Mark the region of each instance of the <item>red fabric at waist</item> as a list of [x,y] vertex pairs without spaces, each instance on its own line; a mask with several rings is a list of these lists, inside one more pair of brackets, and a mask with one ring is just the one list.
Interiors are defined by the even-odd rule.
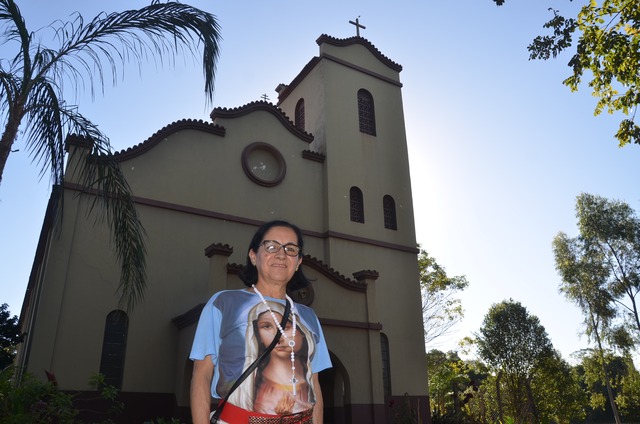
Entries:
[[280,415],[263,414],[243,409],[227,402],[222,410],[220,418],[221,420],[230,424],[311,424],[313,420],[313,408],[296,414]]

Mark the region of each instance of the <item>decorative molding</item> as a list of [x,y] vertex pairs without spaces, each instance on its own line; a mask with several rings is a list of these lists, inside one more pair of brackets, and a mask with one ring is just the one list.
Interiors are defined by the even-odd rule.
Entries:
[[227,264],[227,272],[228,274],[239,275],[242,270],[244,267],[244,265],[235,263],[231,263],[233,264]]
[[364,270],[353,273],[354,278],[358,281],[361,282],[365,280],[372,280],[374,281],[378,279],[379,275],[378,271],[372,270]]
[[126,149],[113,154],[117,161],[122,161],[131,159],[148,151],[157,145],[171,135],[184,130],[193,130],[202,131],[207,133],[224,137],[226,132],[225,128],[215,124],[206,122],[202,120],[184,119],[172,123],[159,130],[143,142]]
[[303,151],[302,152],[302,158],[314,161],[321,163],[324,163],[326,156],[323,154],[311,151],[312,150],[305,150]]
[[172,321],[176,327],[180,330],[187,327],[192,324],[196,324],[198,322],[201,312],[205,305],[205,303],[201,303],[188,311],[172,319]]
[[294,122],[278,107],[269,102],[263,101],[255,101],[239,107],[229,109],[227,108],[215,108],[210,115],[211,119],[215,121],[218,118],[226,118],[230,119],[239,117],[257,111],[265,111],[270,113],[278,119],[285,127],[288,130],[302,140],[308,143],[312,142],[314,138],[313,135],[295,126]]
[[282,103],[282,102],[291,92],[311,71],[320,61],[319,57],[315,56],[310,60],[292,81],[289,85],[281,83],[276,89],[278,93],[278,104]]
[[370,42],[366,38],[356,36],[344,39],[340,39],[324,34],[323,34],[315,41],[319,46],[323,43],[325,43],[340,47],[345,47],[351,45],[358,44],[363,46],[369,50],[373,55],[390,68],[398,72],[402,72],[403,66],[393,61],[383,54]]
[[367,288],[367,284],[359,281],[352,280],[341,274],[318,259],[314,257],[310,257],[309,255],[304,255],[302,264],[310,268],[315,270],[339,285],[346,289],[361,292],[366,292]]
[[205,248],[205,256],[210,258],[216,254],[222,255],[228,257],[233,253],[233,249],[230,245],[218,243],[219,244],[212,244]]
[[[227,214],[217,212],[209,210],[176,204],[142,197],[134,196],[134,202],[138,204],[154,207],[221,220],[250,225],[258,227],[266,222],[258,220]],[[304,235],[323,239],[330,238],[336,238],[340,239],[398,251],[412,253],[417,255],[420,250],[416,247],[386,242],[379,240],[361,237],[333,231],[320,232],[308,230],[302,230]],[[63,187],[73,191],[82,192],[89,195],[96,195],[97,191],[94,189],[86,189],[81,185],[73,183],[65,182]]]
[[329,60],[344,66],[378,79],[399,87],[403,87],[402,83],[398,81],[388,77],[372,71],[331,55],[327,54],[323,54],[322,58]]

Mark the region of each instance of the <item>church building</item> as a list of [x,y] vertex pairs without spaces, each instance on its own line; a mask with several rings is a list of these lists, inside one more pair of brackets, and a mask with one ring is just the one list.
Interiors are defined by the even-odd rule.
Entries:
[[[27,336],[18,353],[18,366],[40,379],[46,378],[43,370],[55,375],[60,390],[87,392],[89,378],[100,371],[120,392],[125,407],[117,423],[144,423],[162,417],[178,417],[189,423],[189,392],[192,364],[188,357],[200,312],[211,295],[221,290],[245,287],[237,274],[245,262],[248,245],[259,224],[278,218],[300,226],[306,239],[302,266],[312,286],[292,294],[294,300],[313,308],[322,324],[333,367],[320,373],[326,423],[390,424],[412,416],[415,423],[429,423],[429,402],[413,207],[400,78],[402,67],[381,53],[371,42],[359,36],[341,39],[322,34],[317,40],[319,55],[312,58],[293,80],[276,88],[278,103],[259,101],[232,108],[214,108],[210,122],[189,119],[171,123],[139,144],[114,154],[132,189],[147,236],[147,286],[144,301],[129,313],[118,309],[117,289],[121,270],[112,252],[109,230],[87,213],[92,194],[83,191],[69,171],[63,187],[64,214],[53,200],[47,210],[20,318],[21,329]],[[68,138],[68,168],[88,154],[84,139]]]

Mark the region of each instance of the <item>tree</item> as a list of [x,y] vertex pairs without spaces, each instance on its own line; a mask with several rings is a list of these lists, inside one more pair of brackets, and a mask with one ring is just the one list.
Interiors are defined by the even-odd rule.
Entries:
[[5,303],[0,306],[0,371],[12,364],[16,354],[16,347],[22,340],[18,324],[18,317],[16,316],[11,317],[8,309],[8,305]]
[[470,418],[471,409],[469,407],[476,399],[481,383],[487,378],[488,374],[486,367],[481,363],[461,360],[456,352],[444,352],[434,349],[427,353],[427,367],[429,378],[430,405],[432,410],[432,417],[434,422],[443,423],[449,422],[456,423],[477,422]]
[[[532,422],[539,422],[531,384],[537,369],[550,357],[554,354],[553,348],[545,329],[540,323],[538,318],[530,314],[521,304],[510,299],[493,305],[485,317],[479,333],[475,335],[479,355],[495,373],[498,377],[497,385],[506,387],[505,407],[512,418],[523,416],[528,416]],[[504,402],[498,394],[498,403]]]
[[583,389],[578,371],[561,357],[555,351],[554,354],[543,360],[535,372],[535,376],[532,380],[532,390],[536,399],[536,403],[542,422],[553,422],[562,423],[583,422],[586,416],[587,403],[587,392]]
[[614,395],[606,365],[605,354],[608,346],[626,351],[638,344],[640,337],[640,323],[637,299],[640,288],[640,222],[632,209],[625,203],[583,193],[576,198],[576,213],[580,235],[572,239],[562,232],[554,238],[553,245],[556,267],[562,279],[560,290],[568,298],[578,305],[583,314],[587,337],[596,342],[596,352],[599,358],[601,376],[606,385],[609,399],[616,422],[620,422]]
[[146,282],[145,233],[135,208],[132,192],[111,152],[109,140],[94,123],[80,114],[76,107],[65,102],[63,87],[82,88],[88,83],[93,96],[97,87],[104,89],[105,77],[110,74],[113,84],[117,84],[119,64],[135,61],[140,67],[146,58],[155,56],[160,64],[173,63],[176,56],[182,53],[195,55],[197,46],[202,45],[203,53],[202,59],[207,101],[212,101],[215,70],[219,49],[219,26],[214,16],[191,6],[175,2],[161,3],[155,0],[148,6],[135,10],[99,15],[87,23],[78,13],[70,23],[56,21],[48,27],[59,45],[53,49],[40,44],[41,32],[30,32],[15,0],[0,0],[0,21],[5,31],[3,45],[17,47],[14,58],[0,61],[0,118],[4,127],[0,142],[0,181],[13,145],[23,128],[26,147],[34,161],[40,163],[42,174],[49,172],[54,185],[63,185],[64,179],[65,140],[71,133],[90,141],[91,153],[82,164],[74,169],[87,192],[95,195],[91,208],[99,205],[99,220],[108,224],[111,231],[115,253],[122,267],[119,289],[120,303],[130,310],[142,299]]
[[[610,378],[610,385],[613,389],[616,401],[619,406],[621,422],[637,422],[640,417],[640,375],[634,365],[630,355],[618,356],[609,351],[605,353],[604,358],[607,374]],[[607,408],[606,400],[609,388],[603,378],[601,363],[601,356],[595,351],[589,349],[581,352],[581,360],[580,365],[582,373],[582,378],[590,396],[590,405],[591,411],[588,421],[610,420],[615,413],[611,408]]]
[[596,343],[600,367],[600,376],[605,382],[607,393],[616,422],[620,424],[620,418],[618,414],[608,372],[606,368],[604,339],[611,331],[611,323],[616,313],[610,306],[608,293],[602,288],[603,282],[606,278],[606,273],[598,259],[593,259],[594,253],[578,257],[576,243],[561,233],[553,241],[556,266],[562,277],[563,282],[559,290],[576,303],[583,313],[587,336]]
[[[611,200],[598,196],[582,193],[576,199],[576,215],[578,219],[579,237],[571,238],[560,232],[554,240],[554,251],[556,259],[556,267],[564,280],[560,290],[573,300],[578,295],[591,297],[583,299],[592,303],[593,312],[601,319],[608,317],[609,324],[607,336],[611,344],[619,349],[626,350],[640,343],[640,314],[637,296],[640,292],[640,220],[629,205],[621,201]],[[618,316],[621,321],[613,322]]]
[[437,338],[448,334],[450,329],[462,319],[464,313],[460,300],[455,297],[457,293],[464,290],[469,284],[464,276],[448,277],[444,268],[439,265],[434,258],[430,257],[426,251],[421,249],[418,257],[418,261],[422,299],[422,304],[425,344],[429,344]]
[[[588,84],[598,101],[595,110],[596,116],[606,109],[608,113],[621,112],[628,117],[621,121],[616,137],[621,147],[629,143],[640,144],[640,127],[635,121],[637,109],[640,102],[640,3],[636,0],[603,0],[599,6],[596,0],[585,1],[575,19],[562,16],[558,10],[550,9],[553,15],[542,27],[552,30],[552,35],[537,36],[528,47],[531,59],[544,59],[555,58],[563,51],[573,47],[575,36],[579,35],[575,50],[568,64],[573,73],[562,82],[573,91],[577,91],[586,72],[592,76]],[[492,0],[500,7],[507,0]]]

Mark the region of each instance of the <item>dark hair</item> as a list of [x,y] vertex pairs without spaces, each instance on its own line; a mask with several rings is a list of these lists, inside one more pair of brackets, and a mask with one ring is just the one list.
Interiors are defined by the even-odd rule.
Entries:
[[[257,252],[265,235],[271,228],[278,227],[282,227],[289,228],[295,232],[297,239],[297,244],[300,249],[299,257],[303,256],[304,241],[301,230],[295,225],[286,221],[278,220],[274,220],[264,224],[257,230],[252,239],[247,250],[246,263],[239,275],[246,286],[250,287],[257,282],[258,278],[257,268],[252,263],[249,256],[249,251]],[[310,283],[304,274],[300,266],[287,284],[287,291],[290,292],[307,287]]]

